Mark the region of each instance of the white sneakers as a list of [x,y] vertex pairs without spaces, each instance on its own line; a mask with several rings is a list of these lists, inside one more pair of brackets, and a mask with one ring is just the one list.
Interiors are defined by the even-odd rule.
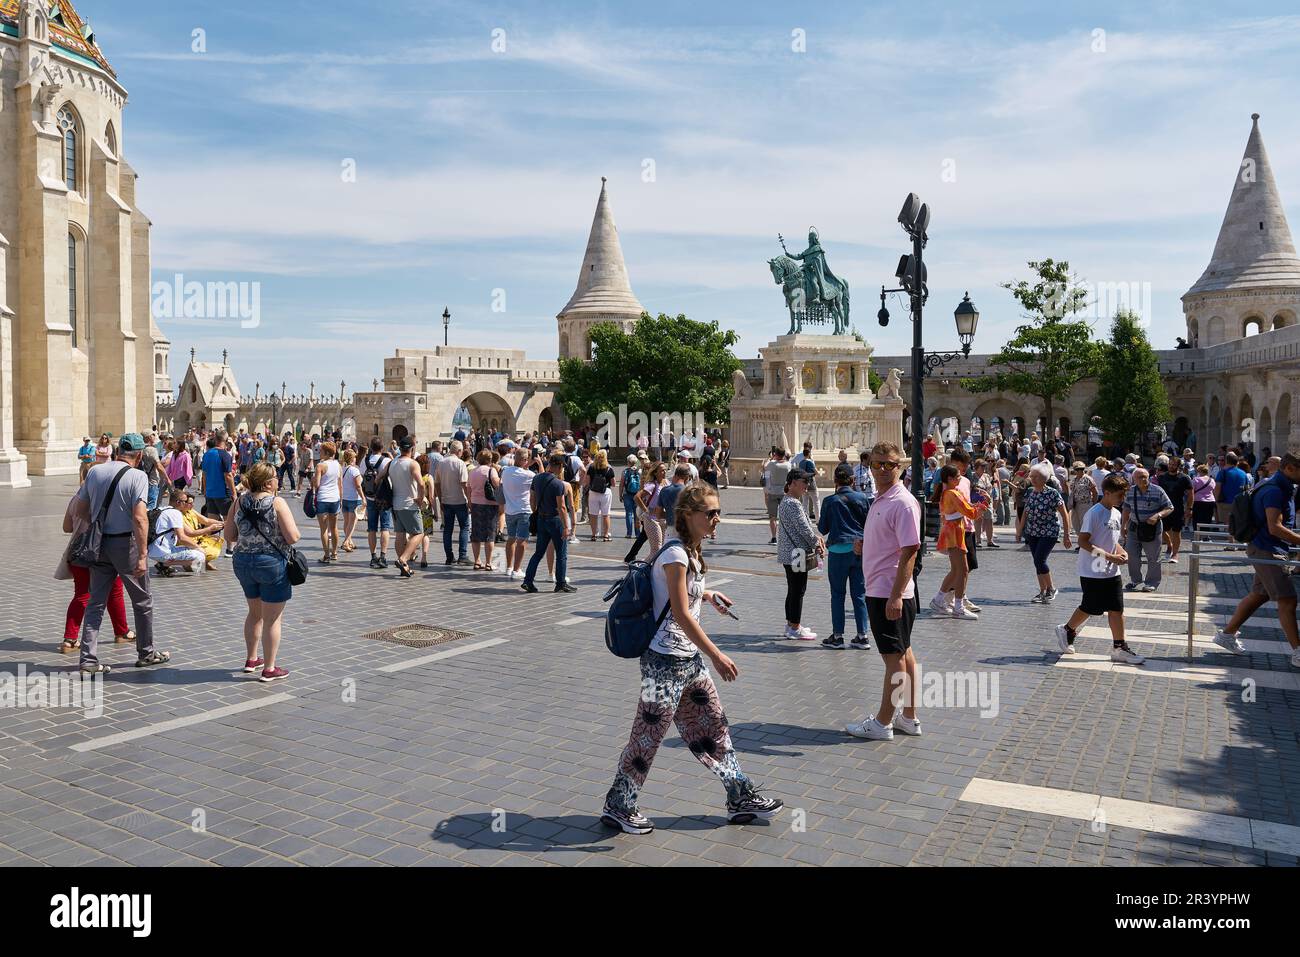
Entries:
[[964,597],[963,602],[965,609],[969,611],[977,614],[981,612],[981,607],[972,602],[968,597]]
[[929,607],[934,611],[940,614],[949,615],[953,612],[953,602],[947,599],[942,595],[937,595],[929,602]]
[[966,620],[970,621],[979,620],[979,615],[972,611],[964,604],[960,606],[954,606],[949,613],[952,618],[960,620]]
[[936,614],[961,620],[977,620],[980,607],[964,596],[960,605],[956,602],[955,597],[947,598],[946,593],[937,595],[930,601],[929,606]]
[[869,740],[893,740],[894,734],[893,727],[881,724],[874,715],[857,723],[848,724],[845,728],[846,732],[852,736]]
[[919,736],[923,733],[919,719],[907,719],[899,709],[895,714],[890,725],[881,724],[875,715],[863,719],[859,722],[847,725],[844,730],[852,736],[869,740],[893,740],[896,731],[909,736]]
[[1240,638],[1235,634],[1227,632],[1222,629],[1217,629],[1213,639],[1215,644],[1236,655],[1242,655],[1246,654],[1246,649]]
[[896,710],[892,723],[893,729],[906,735],[915,736],[921,736],[922,733],[920,719],[909,719],[904,716],[901,710]]
[[805,626],[801,626],[797,629],[793,629],[787,626],[784,633],[783,637],[787,639],[806,640],[816,640],[817,634]]
[[1055,634],[1057,641],[1057,648],[1063,654],[1076,654],[1075,646],[1068,641],[1068,631],[1065,624],[1055,626]]
[[1141,665],[1145,663],[1145,658],[1132,651],[1126,643],[1118,647],[1113,647],[1110,656],[1112,661],[1119,663],[1123,663],[1133,665]]

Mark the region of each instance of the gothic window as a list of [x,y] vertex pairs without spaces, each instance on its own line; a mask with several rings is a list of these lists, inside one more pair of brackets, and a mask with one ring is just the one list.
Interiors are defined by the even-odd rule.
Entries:
[[77,244],[75,235],[69,231],[68,238],[68,269],[69,313],[68,320],[72,330],[72,344],[74,348],[78,346],[77,273]]
[[116,156],[117,152],[117,144],[115,132],[111,122],[106,126],[105,133],[105,142],[110,152]]
[[57,113],[57,125],[62,134],[63,143],[65,182],[68,190],[76,192],[77,188],[78,164],[78,124],[75,114],[70,106],[65,106]]

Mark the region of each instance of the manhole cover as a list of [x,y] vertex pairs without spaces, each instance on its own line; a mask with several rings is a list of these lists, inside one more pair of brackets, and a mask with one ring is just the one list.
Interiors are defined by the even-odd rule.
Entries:
[[424,648],[468,637],[468,633],[422,624],[407,624],[365,634],[361,637],[366,639],[384,641],[412,648]]
[[733,550],[730,554],[734,556],[764,559],[769,559],[773,558],[775,553],[771,551],[745,550]]

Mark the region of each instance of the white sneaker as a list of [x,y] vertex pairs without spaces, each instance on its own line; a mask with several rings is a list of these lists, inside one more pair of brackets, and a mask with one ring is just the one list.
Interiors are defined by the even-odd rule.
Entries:
[[1124,663],[1134,665],[1141,665],[1145,662],[1145,658],[1132,651],[1126,643],[1118,647],[1113,647],[1110,656],[1112,661],[1119,663]]
[[953,602],[937,594],[929,603],[929,607],[936,612],[943,614],[951,614],[953,609]]
[[1171,557],[1167,560],[1171,564],[1176,564],[1179,562],[1178,561],[1177,557]]
[[1157,587],[1144,583],[1136,587],[1135,591],[1139,592],[1148,593],[1157,591]]
[[818,637],[817,634],[805,626],[802,626],[789,636],[799,640],[814,640]]
[[982,609],[967,597],[966,596],[963,600],[965,609],[976,614],[980,613]]
[[1296,648],[1293,652],[1290,659],[1290,662],[1293,667],[1300,668],[1300,648]]
[[892,722],[893,729],[904,734],[912,736],[921,736],[922,733],[920,719],[908,719],[903,715],[901,710],[895,712]]
[[1246,649],[1240,638],[1235,634],[1227,632],[1222,629],[1217,629],[1213,640],[1215,644],[1236,655],[1242,655],[1246,654]]
[[893,740],[894,732],[892,727],[881,724],[874,715],[857,723],[846,725],[845,731],[855,737],[871,740]]
[[1059,589],[1053,588],[1051,590],[1043,593],[1043,603],[1052,603],[1059,594]]
[[955,607],[949,612],[950,617],[961,620],[978,620],[980,616],[963,606],[959,608]]
[[1060,652],[1064,654],[1073,653],[1073,647],[1068,640],[1068,633],[1066,625],[1062,624],[1056,626],[1054,630],[1057,641],[1057,647]]

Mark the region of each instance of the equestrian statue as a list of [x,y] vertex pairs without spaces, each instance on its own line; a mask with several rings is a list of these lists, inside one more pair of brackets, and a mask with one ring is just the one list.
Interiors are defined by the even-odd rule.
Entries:
[[775,283],[782,287],[790,314],[791,324],[787,334],[802,332],[804,323],[815,324],[832,324],[834,336],[846,334],[849,329],[849,288],[847,282],[836,277],[828,268],[816,229],[810,227],[807,250],[797,254],[790,254],[780,233],[778,238],[785,253],[768,261]]

